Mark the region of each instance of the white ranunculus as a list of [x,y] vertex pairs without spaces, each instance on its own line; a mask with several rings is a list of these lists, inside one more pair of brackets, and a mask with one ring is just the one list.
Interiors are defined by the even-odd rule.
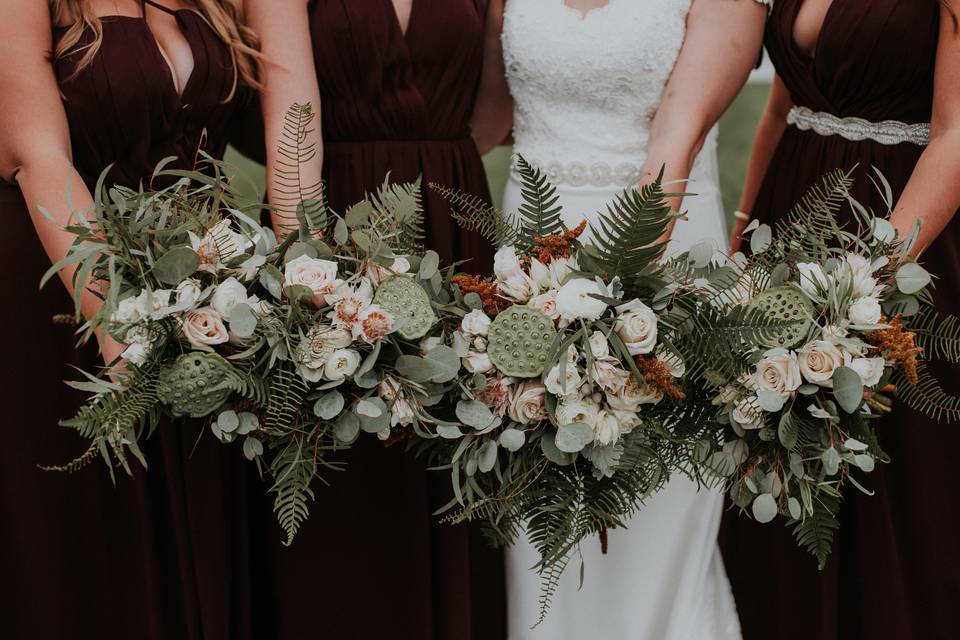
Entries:
[[882,309],[880,303],[875,297],[863,297],[854,302],[849,309],[848,316],[852,324],[861,326],[878,324],[882,317]]
[[326,299],[327,295],[333,293],[343,282],[337,278],[338,266],[336,262],[322,259],[312,258],[306,255],[302,255],[290,261],[285,266],[285,285],[290,286],[299,285],[308,287],[313,293],[313,303],[320,308],[327,303]]
[[787,398],[801,386],[802,382],[799,363],[795,354],[784,349],[774,349],[765,353],[763,358],[757,364],[755,377],[756,389],[764,390],[778,393],[782,398]]
[[546,417],[545,400],[546,388],[542,383],[534,381],[527,381],[518,386],[514,392],[509,409],[509,415],[512,420],[520,424],[528,424],[538,422]]
[[328,325],[316,324],[308,333],[301,342],[297,354],[297,372],[306,380],[310,382],[319,382],[323,377],[324,369],[328,361],[334,352],[349,346],[353,341],[350,331],[340,328],[334,328]]
[[222,316],[226,318],[229,317],[232,310],[238,304],[245,303],[248,298],[246,287],[240,281],[233,277],[231,277],[218,284],[210,299],[210,305]]
[[463,365],[466,370],[471,373],[487,373],[493,369],[493,364],[488,354],[471,351],[466,356],[462,358]]
[[843,260],[843,266],[849,273],[851,277],[854,290],[858,296],[871,296],[876,295],[878,287],[878,283],[875,277],[873,277],[873,269],[872,262],[867,258],[858,254],[851,253],[847,253]]
[[637,298],[617,307],[619,315],[614,325],[614,330],[623,341],[631,355],[643,355],[651,353],[656,347],[658,332],[658,320],[654,311]]
[[594,331],[591,335],[588,341],[592,355],[596,359],[603,359],[610,356],[608,339],[601,331]]
[[111,318],[111,322],[123,325],[131,324],[139,321],[142,317],[138,309],[138,305],[137,296],[131,296],[119,301],[117,309]]
[[561,426],[580,422],[588,425],[593,429],[596,425],[599,412],[599,407],[595,404],[586,400],[576,399],[564,399],[557,407],[555,414],[558,424]]
[[356,351],[351,349],[338,349],[331,354],[324,367],[324,376],[327,380],[334,381],[339,381],[352,375],[356,371],[360,364],[361,360],[360,354]]
[[559,317],[559,312],[557,311],[556,298],[557,292],[554,288],[543,293],[533,297],[528,301],[528,305],[542,312],[552,320],[556,321]]
[[619,440],[621,433],[621,422],[613,412],[602,410],[598,414],[595,424],[593,425],[594,437],[594,443],[601,446],[606,446],[614,443]]
[[847,365],[857,373],[866,387],[875,387],[880,381],[885,369],[885,362],[883,358],[875,357],[870,358],[855,358]]
[[475,308],[465,315],[461,323],[461,331],[468,336],[486,336],[492,321],[489,316],[481,310]]
[[556,299],[556,307],[560,317],[566,320],[572,320],[580,318],[588,320],[596,320],[603,314],[607,307],[607,303],[592,296],[595,295],[604,295],[604,291],[595,281],[582,278],[575,278],[568,281],[558,291]]
[[822,340],[815,340],[807,344],[798,351],[799,368],[804,378],[809,382],[823,386],[830,386],[834,371],[845,364],[845,358],[843,354],[833,343]]
[[743,428],[748,430],[759,429],[764,426],[764,413],[760,405],[759,398],[752,396],[739,401],[736,405],[731,413],[731,418]]
[[182,321],[183,334],[191,345],[196,348],[206,350],[212,350],[212,346],[228,342],[229,334],[219,313],[211,307],[207,306],[197,309],[185,315]]
[[821,296],[817,289],[825,289],[828,285],[828,277],[819,263],[798,263],[797,267],[799,274],[799,282],[801,289],[811,297],[820,300]]
[[582,379],[575,364],[568,361],[565,367],[564,376],[562,381],[560,375],[560,364],[555,365],[549,372],[544,381],[547,390],[551,393],[558,396],[564,396],[576,393],[582,383]]

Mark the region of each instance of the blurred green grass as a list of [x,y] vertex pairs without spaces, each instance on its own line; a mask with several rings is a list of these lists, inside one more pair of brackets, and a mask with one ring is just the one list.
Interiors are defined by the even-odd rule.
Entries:
[[[769,90],[769,84],[748,84],[721,119],[718,150],[721,189],[727,214],[730,219],[739,199],[755,128]],[[245,158],[232,149],[227,152],[227,163],[235,167],[248,179],[240,181],[239,188],[245,196],[259,200],[263,196],[264,172],[263,167]],[[499,205],[507,178],[511,148],[501,147],[484,156],[484,161],[495,205]]]

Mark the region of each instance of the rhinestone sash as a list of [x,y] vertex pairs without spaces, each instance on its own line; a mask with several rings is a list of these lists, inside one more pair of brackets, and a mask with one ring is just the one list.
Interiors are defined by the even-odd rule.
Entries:
[[855,117],[841,118],[828,113],[814,111],[805,107],[793,107],[788,114],[787,123],[805,131],[810,130],[822,136],[838,135],[850,141],[872,140],[885,145],[897,145],[903,143],[909,143],[921,146],[928,146],[930,137],[930,123],[908,124],[893,120],[888,120],[876,123]]

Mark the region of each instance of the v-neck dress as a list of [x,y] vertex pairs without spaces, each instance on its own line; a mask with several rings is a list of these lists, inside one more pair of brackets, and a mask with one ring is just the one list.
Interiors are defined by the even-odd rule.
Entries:
[[[831,559],[821,573],[812,557],[800,549],[782,522],[760,525],[728,510],[721,535],[726,567],[733,587],[745,640],[834,640],[881,639],[914,640],[957,637],[956,604],[960,596],[960,505],[954,491],[955,452],[960,449],[958,425],[939,425],[902,405],[878,424],[878,436],[893,462],[857,479],[877,493],[871,498],[848,485],[841,508],[840,529]],[[796,46],[793,27],[803,0],[775,0],[766,35],[767,50],[796,105],[842,117],[859,117],[871,122],[894,120],[909,124],[931,122],[940,8],[938,0],[834,0],[826,16],[814,55],[809,57]],[[754,215],[766,223],[781,219],[812,185],[831,170],[857,168],[854,197],[878,213],[887,210],[870,177],[873,167],[882,172],[899,198],[924,148],[911,143],[884,145],[869,139],[857,142],[789,127],[780,141],[761,188]],[[960,219],[955,218],[921,259],[937,278],[934,298],[940,312],[960,314]],[[960,367],[950,365],[931,367],[950,393],[960,393]],[[850,221],[851,211],[843,210],[840,221]]]

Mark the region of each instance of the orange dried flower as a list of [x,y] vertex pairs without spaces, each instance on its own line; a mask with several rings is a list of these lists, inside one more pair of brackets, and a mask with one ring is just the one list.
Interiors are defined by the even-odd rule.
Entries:
[[[562,234],[534,238],[534,245],[530,251],[530,256],[535,257],[544,264],[549,264],[552,260],[569,258],[572,253],[574,240],[582,234],[586,227],[587,221],[583,220],[575,229],[569,229]],[[527,260],[527,267],[530,261]]]
[[893,361],[895,365],[901,367],[911,384],[918,385],[917,358],[923,350],[915,344],[915,333],[903,330],[902,321],[902,316],[898,314],[894,319],[885,322],[891,326],[887,329],[879,329],[868,333],[865,337],[866,341],[874,346],[873,352]]
[[635,356],[636,365],[644,380],[649,387],[665,396],[680,400],[685,398],[685,394],[675,385],[673,376],[670,367],[656,356],[646,355]]
[[476,293],[480,296],[484,310],[489,316],[494,316],[501,310],[510,304],[500,296],[498,287],[495,282],[486,280],[478,276],[467,274],[457,274],[452,277],[452,282],[458,286],[462,294],[472,293]]

